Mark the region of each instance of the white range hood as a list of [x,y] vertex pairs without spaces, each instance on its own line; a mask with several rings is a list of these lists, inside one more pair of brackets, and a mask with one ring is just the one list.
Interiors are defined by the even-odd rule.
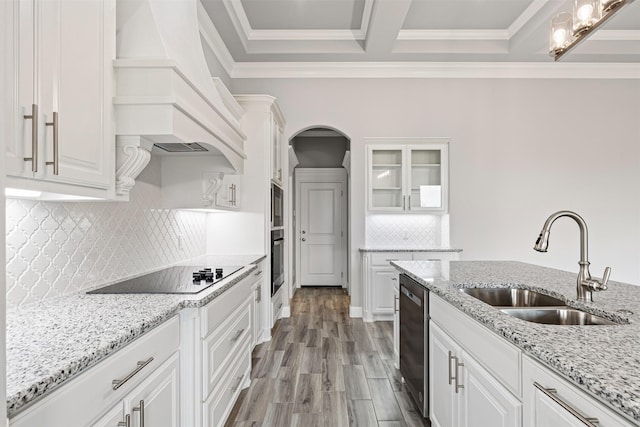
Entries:
[[[230,169],[237,173],[243,172],[245,135],[239,126],[243,111],[219,80],[210,76],[200,40],[198,18],[198,0],[117,0],[117,50],[114,65],[116,80],[116,94],[114,98],[117,151],[116,191],[119,196],[127,196],[137,176],[147,164],[152,152],[165,155],[183,155],[195,147],[194,152],[185,155],[204,156],[210,155],[225,159]],[[164,149],[154,148],[154,144],[162,145]]]

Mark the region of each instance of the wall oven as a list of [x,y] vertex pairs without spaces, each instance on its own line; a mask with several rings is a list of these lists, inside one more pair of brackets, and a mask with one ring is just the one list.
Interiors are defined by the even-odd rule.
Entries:
[[284,254],[285,250],[284,239],[284,229],[271,230],[271,280],[272,278],[271,293],[272,297],[284,283]]
[[272,183],[271,192],[271,228],[273,229],[282,228],[284,225],[284,203],[283,190],[277,185]]

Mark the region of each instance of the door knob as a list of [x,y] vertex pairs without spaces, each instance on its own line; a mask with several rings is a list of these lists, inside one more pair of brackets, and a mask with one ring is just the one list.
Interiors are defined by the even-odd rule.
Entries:
[[306,238],[305,238],[300,239],[304,242],[305,240],[306,242]]
[[306,231],[302,230],[301,232],[302,234],[306,234]]

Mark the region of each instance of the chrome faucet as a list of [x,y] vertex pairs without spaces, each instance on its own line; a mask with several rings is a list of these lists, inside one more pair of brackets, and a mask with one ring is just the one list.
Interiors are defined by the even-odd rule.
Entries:
[[548,217],[544,224],[539,236],[535,244],[534,249],[540,252],[547,252],[549,241],[550,229],[555,220],[561,217],[570,217],[576,221],[580,230],[580,258],[579,265],[580,267],[577,279],[577,300],[592,301],[592,292],[606,290],[611,271],[611,267],[606,267],[604,273],[602,280],[592,279],[589,271],[588,250],[588,235],[587,226],[583,218],[576,213],[571,211],[558,211]]

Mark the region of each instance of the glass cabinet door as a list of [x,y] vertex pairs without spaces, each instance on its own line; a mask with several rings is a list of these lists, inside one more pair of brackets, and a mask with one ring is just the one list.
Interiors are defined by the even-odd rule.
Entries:
[[393,149],[377,148],[370,149],[370,192],[369,196],[370,200],[370,209],[375,210],[404,210],[403,183],[403,152],[402,148]]
[[426,148],[408,148],[409,167],[410,169],[408,183],[410,195],[408,204],[411,210],[441,210],[444,206],[444,199],[443,164],[446,164],[446,154],[441,148]]

